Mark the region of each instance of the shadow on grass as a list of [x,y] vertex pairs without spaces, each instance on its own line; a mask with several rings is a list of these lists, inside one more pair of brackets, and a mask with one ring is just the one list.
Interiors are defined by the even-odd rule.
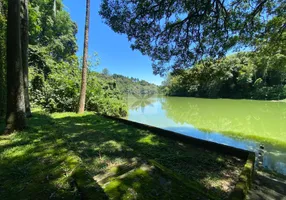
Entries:
[[134,128],[93,114],[77,115],[72,113],[54,114],[50,116],[43,113],[39,112],[33,114],[33,118],[29,119],[29,127],[24,131],[8,136],[0,136],[0,199],[9,199],[90,199],[92,195],[98,199],[107,199],[107,197],[114,199],[166,199],[183,199],[194,197],[205,199],[204,194],[198,194],[196,189],[192,190],[178,180],[168,176],[148,163],[148,160],[153,159],[187,180],[195,181],[210,194],[220,199],[226,198],[233,187],[240,173],[240,169],[244,163],[237,158],[220,154],[157,136],[149,132]]
[[[49,116],[42,113],[34,113],[33,118],[29,120],[29,126],[24,132],[15,133],[10,136],[0,136],[0,154],[1,158],[0,171],[0,199],[52,199],[56,198],[73,199],[81,199],[82,195],[73,179],[73,175],[77,173],[77,169],[82,165],[81,159],[72,152],[64,140],[63,136],[55,126],[55,123]],[[96,189],[100,189],[99,185]]]

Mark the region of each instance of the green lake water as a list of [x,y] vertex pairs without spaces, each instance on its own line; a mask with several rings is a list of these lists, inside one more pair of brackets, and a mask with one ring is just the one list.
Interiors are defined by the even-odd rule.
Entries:
[[143,98],[128,98],[129,113],[127,118],[130,120],[174,131],[183,134],[198,138],[232,146],[257,152],[262,151],[258,148],[262,145],[265,147],[265,151],[259,159],[262,163],[262,167],[286,175],[286,103],[265,101],[243,100],[217,99],[207,99],[180,97],[159,97]]

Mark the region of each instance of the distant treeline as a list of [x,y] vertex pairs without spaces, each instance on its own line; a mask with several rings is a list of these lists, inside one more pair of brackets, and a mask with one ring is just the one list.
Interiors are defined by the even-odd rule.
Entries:
[[99,73],[98,75],[99,79],[103,79],[110,82],[114,82],[114,83],[118,89],[121,93],[126,95],[131,94],[157,94],[158,92],[158,86],[154,84],[148,82],[144,80],[141,80],[137,78],[122,76],[124,75],[114,74],[110,75],[103,70],[103,73]]
[[175,96],[201,97],[206,98],[236,98],[259,99],[271,100],[272,99],[286,99],[286,53],[285,42],[280,47],[276,48],[265,47],[263,51],[257,52],[240,53],[228,56],[226,58],[215,60],[211,59],[207,59],[186,70],[178,70],[170,74],[165,81],[162,87],[166,95]]

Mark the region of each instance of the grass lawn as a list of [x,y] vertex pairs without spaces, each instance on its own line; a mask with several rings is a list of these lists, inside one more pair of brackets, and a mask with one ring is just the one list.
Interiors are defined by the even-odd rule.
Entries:
[[41,111],[36,111],[28,123],[29,127],[25,131],[16,133],[9,136],[0,135],[0,199],[109,199],[225,199],[233,188],[245,162],[237,158],[213,152],[155,135],[150,132],[137,129],[91,113],[80,115],[72,113],[56,113],[49,116]]

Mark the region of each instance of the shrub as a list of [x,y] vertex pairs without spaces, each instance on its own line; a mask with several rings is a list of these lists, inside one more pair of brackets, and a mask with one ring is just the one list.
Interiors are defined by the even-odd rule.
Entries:
[[[81,73],[79,68],[75,66],[71,66],[66,63],[60,63],[53,67],[45,80],[44,75],[34,70],[30,70],[31,86],[30,90],[32,103],[40,106],[50,112],[64,112],[69,111],[74,112],[77,110],[79,98],[81,77]],[[94,111],[99,113],[118,117],[127,115],[127,108],[126,104],[123,100],[123,98],[117,88],[115,83],[108,82],[102,79],[98,79],[97,75],[93,72],[89,72],[88,79],[86,102],[86,110],[90,111]]]

